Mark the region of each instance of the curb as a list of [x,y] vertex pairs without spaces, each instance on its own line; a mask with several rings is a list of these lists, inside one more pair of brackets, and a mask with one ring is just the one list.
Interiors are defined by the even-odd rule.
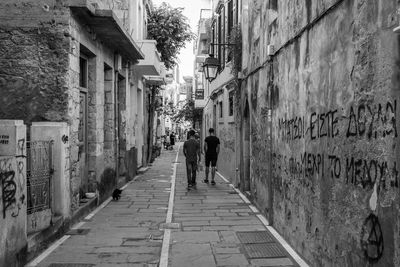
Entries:
[[28,248],[27,255],[25,260],[25,264],[27,263],[36,257],[47,248],[55,241],[61,237],[67,232],[68,232],[73,225],[81,220],[85,216],[97,207],[97,202],[98,196],[89,201],[75,212],[73,214],[71,217],[64,220],[60,217],[56,218],[52,225],[45,229],[28,237]]

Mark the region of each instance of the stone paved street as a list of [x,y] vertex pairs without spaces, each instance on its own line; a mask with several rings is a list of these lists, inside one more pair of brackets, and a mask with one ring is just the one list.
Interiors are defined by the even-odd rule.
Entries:
[[[188,191],[186,187],[186,174],[182,150],[181,148],[178,159],[175,163],[177,151],[163,151],[146,173],[140,175],[125,188],[119,201],[111,201],[90,218],[75,226],[75,230],[70,231],[68,235],[64,237],[65,241],[40,262],[34,260],[29,266],[157,266],[190,267],[235,266],[298,266],[293,259],[288,256],[269,258],[251,257],[236,233],[248,231],[266,231],[267,229],[249,206],[229,184],[219,177],[215,186],[202,183],[203,173],[198,176],[197,189]],[[169,207],[172,212],[172,222],[168,221],[169,197],[171,190],[175,191],[173,207]],[[170,233],[169,240],[165,239],[164,229]],[[268,244],[279,245],[275,239]],[[174,164],[176,168],[176,179],[173,179],[174,173]],[[163,240],[170,243],[163,246]],[[75,263],[75,265],[64,265],[67,263]],[[176,183],[172,186],[171,181]]]

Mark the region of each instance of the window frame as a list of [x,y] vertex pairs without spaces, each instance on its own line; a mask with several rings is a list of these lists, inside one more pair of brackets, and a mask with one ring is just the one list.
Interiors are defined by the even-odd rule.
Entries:
[[[226,3],[227,7],[227,10],[226,15],[227,13],[226,26],[227,30],[226,31],[226,43],[230,43],[230,41],[231,33],[235,25],[235,16],[234,11],[235,13],[234,2],[235,0],[230,0]],[[226,56],[226,61],[227,63],[231,61],[232,61],[233,57],[232,52],[230,49],[227,49]]]
[[[88,88],[88,83],[89,79],[88,72],[88,68],[89,58],[85,55],[82,53],[80,53],[79,58],[79,87],[82,88]],[[81,64],[84,63],[83,65]]]
[[224,68],[223,59],[222,60],[223,50],[223,45],[221,45],[223,42],[223,30],[222,32],[223,20],[222,13],[223,7],[221,7],[218,12],[217,26],[217,52],[217,57],[219,61],[220,65],[219,70],[217,71],[221,72]]
[[234,116],[234,90],[230,90],[228,93],[228,116],[230,117]]

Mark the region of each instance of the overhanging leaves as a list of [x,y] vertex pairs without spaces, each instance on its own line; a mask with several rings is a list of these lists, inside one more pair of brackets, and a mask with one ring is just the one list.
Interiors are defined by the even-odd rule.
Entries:
[[148,38],[153,39],[157,41],[157,50],[161,53],[161,58],[168,70],[177,64],[179,51],[185,47],[186,43],[194,39],[195,35],[191,31],[188,18],[182,14],[183,8],[174,8],[170,5],[164,2],[158,7],[153,7],[149,13],[148,26]]

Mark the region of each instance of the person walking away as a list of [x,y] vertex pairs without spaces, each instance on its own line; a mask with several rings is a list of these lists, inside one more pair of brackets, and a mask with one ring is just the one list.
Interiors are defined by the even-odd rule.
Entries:
[[205,163],[205,178],[204,182],[207,183],[209,182],[208,178],[209,174],[209,167],[211,163],[211,184],[215,186],[215,181],[216,165],[220,148],[220,142],[219,138],[215,136],[215,132],[213,128],[209,128],[209,133],[210,135],[206,137],[204,141]]
[[183,152],[186,158],[187,179],[188,181],[188,190],[189,190],[196,187],[196,177],[197,163],[201,161],[200,145],[195,139],[195,131],[190,129],[189,134],[189,140],[185,141],[183,147]]
[[169,149],[170,143],[170,138],[168,134],[166,136],[165,144],[166,142],[165,149]]
[[189,131],[187,133],[187,140],[191,139],[190,138],[190,131],[195,131],[192,129],[193,128],[189,129]]
[[172,148],[175,144],[175,136],[173,131],[170,136],[170,141]]

